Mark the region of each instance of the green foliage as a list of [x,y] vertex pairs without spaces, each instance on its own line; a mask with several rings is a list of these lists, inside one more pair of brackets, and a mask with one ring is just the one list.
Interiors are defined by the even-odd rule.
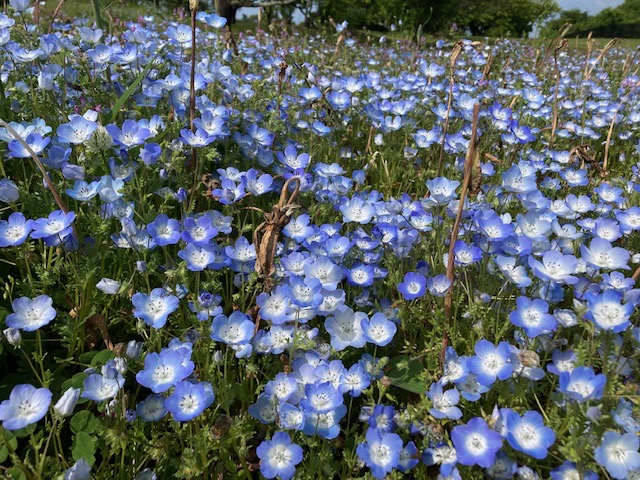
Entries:
[[548,21],[542,30],[542,36],[552,36],[566,23],[570,23],[572,27],[567,34],[585,36],[591,32],[594,37],[607,37],[640,38],[640,0],[626,0],[622,4],[614,8],[606,8],[592,17],[586,12],[575,9],[561,12],[559,16]]

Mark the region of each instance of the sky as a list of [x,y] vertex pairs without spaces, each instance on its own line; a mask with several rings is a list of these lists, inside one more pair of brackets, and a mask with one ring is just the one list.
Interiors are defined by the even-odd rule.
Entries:
[[560,7],[565,10],[575,9],[576,8],[585,11],[592,15],[608,7],[615,7],[623,3],[624,0],[557,0]]

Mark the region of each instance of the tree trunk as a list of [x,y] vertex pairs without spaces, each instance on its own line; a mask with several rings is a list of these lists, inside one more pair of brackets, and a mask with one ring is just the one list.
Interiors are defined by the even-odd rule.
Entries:
[[215,0],[215,4],[216,14],[227,19],[227,25],[232,25],[235,21],[237,7],[233,6],[229,0]]

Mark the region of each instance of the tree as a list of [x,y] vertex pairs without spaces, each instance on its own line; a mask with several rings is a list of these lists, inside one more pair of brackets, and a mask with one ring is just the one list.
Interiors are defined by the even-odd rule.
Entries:
[[236,11],[240,8],[244,7],[267,8],[277,6],[293,5],[297,4],[301,0],[267,0],[263,1],[255,0],[215,0],[215,8],[218,15],[226,18],[229,25],[233,24],[235,21]]
[[582,28],[590,18],[589,14],[587,12],[576,9],[561,11],[560,14],[551,19],[546,22],[541,30],[541,36],[550,37],[554,36],[563,28],[565,24],[570,24],[573,26],[569,33],[570,34]]

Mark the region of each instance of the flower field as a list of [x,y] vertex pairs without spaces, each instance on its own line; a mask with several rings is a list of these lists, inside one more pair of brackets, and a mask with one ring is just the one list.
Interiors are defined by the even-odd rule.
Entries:
[[282,479],[431,478],[561,479],[640,478],[638,365],[640,344],[640,55],[613,43],[576,52],[561,37],[535,48],[512,40],[444,41],[428,45],[393,40],[357,41],[341,23],[323,34],[277,30],[230,34],[223,18],[201,10],[167,23],[148,17],[102,30],[87,19],[35,24],[29,0],[11,0],[0,20],[0,291],[0,471],[8,479],[278,478]]

